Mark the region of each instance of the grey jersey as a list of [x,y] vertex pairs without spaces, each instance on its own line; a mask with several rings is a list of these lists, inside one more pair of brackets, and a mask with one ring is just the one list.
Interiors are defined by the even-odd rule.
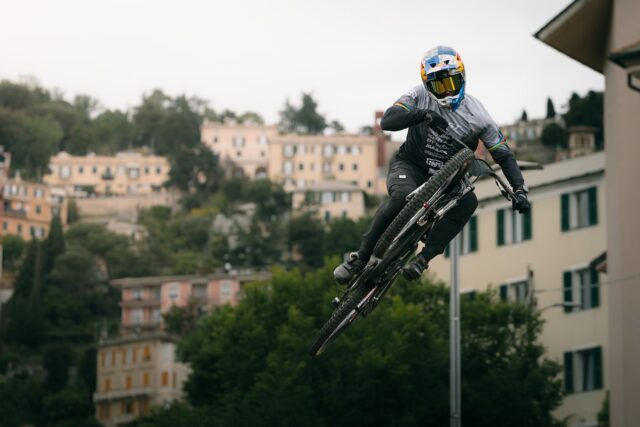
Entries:
[[[481,103],[471,95],[467,94],[456,111],[445,110],[434,100],[430,97],[423,85],[418,85],[406,92],[394,105],[402,108],[410,112],[420,109],[425,109],[434,111],[444,118],[449,124],[447,132],[466,144],[471,149],[476,150],[479,139],[491,153],[495,160],[500,163],[500,153],[508,154],[513,157],[500,130]],[[441,168],[443,164],[459,150],[460,146],[445,135],[441,135],[423,123],[419,123],[409,127],[407,139],[400,149],[399,156],[406,159],[423,168],[431,175]]]

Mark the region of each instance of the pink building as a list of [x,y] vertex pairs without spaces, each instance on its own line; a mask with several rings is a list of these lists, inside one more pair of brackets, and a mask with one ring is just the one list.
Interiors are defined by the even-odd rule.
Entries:
[[195,300],[204,310],[208,311],[214,306],[237,303],[240,296],[241,284],[251,281],[264,280],[271,276],[267,273],[249,273],[247,274],[223,274],[204,276],[147,277],[139,278],[129,278],[114,280],[110,283],[122,290],[121,311],[121,331],[123,336],[134,333],[157,331],[163,329],[163,314],[170,310],[171,306],[186,306],[190,300]]

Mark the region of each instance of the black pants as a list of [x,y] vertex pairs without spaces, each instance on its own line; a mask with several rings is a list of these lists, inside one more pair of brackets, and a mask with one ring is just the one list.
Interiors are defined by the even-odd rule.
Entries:
[[[391,163],[387,179],[387,187],[390,198],[379,207],[373,219],[370,229],[364,235],[358,252],[359,258],[365,260],[369,259],[379,238],[406,203],[406,196],[427,180],[429,177],[426,172],[411,163],[397,157]],[[477,207],[478,203],[475,193],[469,192],[459,201],[458,205],[453,208],[432,228],[422,253],[425,258],[429,260],[442,253],[447,245],[462,229],[471,217]]]

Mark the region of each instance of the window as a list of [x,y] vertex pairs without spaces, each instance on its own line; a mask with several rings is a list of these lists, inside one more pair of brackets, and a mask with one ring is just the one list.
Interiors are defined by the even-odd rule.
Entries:
[[126,383],[125,388],[128,390],[132,388],[132,377],[129,375],[127,375],[126,378]]
[[571,193],[566,193],[561,195],[561,227],[562,231],[566,231],[585,227],[597,224],[598,220],[597,203],[597,187],[592,187],[588,189]]
[[111,389],[111,380],[110,378],[106,378],[104,382],[104,390],[105,392],[109,392]]
[[143,385],[144,387],[148,387],[149,385],[149,373],[144,373],[143,376]]
[[258,142],[260,145],[264,145],[268,144],[268,139],[266,135],[265,134],[261,134],[258,138]]
[[136,309],[132,309],[131,314],[132,323],[135,325],[139,325],[142,324],[143,320],[143,310],[139,308],[134,308]]
[[329,211],[325,211],[324,216],[324,218],[325,222],[329,222],[331,219],[331,213]]
[[138,301],[139,301],[143,299],[143,295],[142,288],[133,288],[131,291],[132,299]]
[[291,144],[285,144],[283,147],[283,152],[284,156],[289,157],[293,155],[294,153],[294,146]]
[[60,177],[62,178],[66,178],[70,177],[71,173],[71,169],[69,166],[65,165],[60,167]]
[[207,298],[207,285],[208,284],[204,283],[193,284],[193,294],[194,298],[198,299],[198,300],[206,302]]
[[4,231],[8,230],[8,224],[5,220],[5,222],[3,222],[3,229]]
[[167,371],[163,371],[161,377],[161,385],[164,386],[168,386],[168,373]]
[[315,165],[314,163],[310,163],[309,166],[310,171],[314,171],[315,169]]
[[348,192],[341,192],[340,195],[340,201],[344,203],[348,203],[350,200],[350,193]]
[[357,171],[358,169],[358,165],[357,163],[353,163],[352,168],[353,171]]
[[134,179],[138,178],[140,174],[140,172],[139,168],[129,168],[128,170],[128,174],[129,178]]
[[143,350],[143,361],[150,361],[151,359],[151,349],[149,346],[145,346]]
[[303,171],[304,169],[304,165],[303,163],[299,163],[298,168],[299,171]]
[[323,152],[325,157],[329,157],[333,155],[334,151],[334,149],[333,145],[327,144],[325,146],[324,144]]
[[148,175],[150,170],[149,167],[145,167],[144,170],[144,174],[147,175]]
[[327,174],[331,173],[331,164],[328,162],[323,162],[323,169],[322,167],[323,173]]
[[305,180],[303,179],[298,179],[296,182],[296,186],[299,188],[303,188],[305,185]]
[[22,233],[22,224],[17,224],[17,231],[18,233]]
[[603,374],[602,351],[602,347],[597,347],[576,351],[564,352],[564,378],[565,392],[570,393],[581,392],[602,389],[603,385]]
[[37,198],[42,198],[44,193],[42,189],[34,189],[34,196]]
[[95,174],[97,173],[97,168],[98,167],[94,166],[92,168],[92,173]]
[[108,402],[104,402],[99,404],[99,418],[101,419],[105,419],[105,420],[110,418],[110,403]]
[[153,324],[159,324],[161,320],[161,318],[160,309],[156,308],[154,308],[151,313],[151,320]]
[[169,292],[168,292],[170,300],[174,300],[178,297],[179,293],[179,289],[178,284],[172,284],[169,288]]
[[283,165],[283,171],[285,175],[291,175],[293,171],[293,163],[290,161],[286,161]]
[[564,311],[567,313],[599,307],[599,274],[594,268],[590,267],[569,271],[563,272],[563,293]]
[[337,148],[337,154],[338,154],[342,155],[346,153],[346,147],[343,145],[339,145]]
[[161,298],[161,288],[159,287],[154,287],[152,292],[155,300],[160,300]]
[[306,149],[305,145],[300,144],[297,148],[297,154],[303,155],[306,154]]
[[496,215],[497,223],[497,242],[498,246],[530,240],[532,236],[532,221],[531,210],[527,213],[523,215],[509,208],[507,208],[498,210]]
[[369,180],[367,182],[367,188],[372,188],[373,183],[371,182],[373,181]]
[[224,297],[230,297],[232,294],[233,287],[233,283],[229,280],[223,280],[221,286],[221,295]]
[[354,155],[360,155],[361,151],[361,150],[360,146],[356,145],[355,144],[352,148],[351,153]]
[[339,170],[342,171],[344,170],[344,164],[342,163],[340,163],[338,167]]
[[233,146],[237,148],[243,147],[245,144],[245,140],[244,136],[240,135],[236,135],[234,138],[233,142]]
[[121,401],[121,414],[124,415],[128,415],[133,413],[133,401],[129,400],[125,400],[127,401]]
[[515,302],[523,304],[527,302],[529,292],[529,288],[527,280],[518,281],[504,284],[499,287],[499,292],[501,301],[508,302]]
[[326,192],[326,191],[321,193],[321,202],[322,204],[326,204],[333,203],[334,199],[334,193],[332,192]]
[[[477,237],[477,217],[473,216],[465,226],[460,233],[461,239],[459,253],[462,255],[474,252],[476,252],[478,248]],[[445,249],[444,257],[448,257],[450,253],[450,243]]]

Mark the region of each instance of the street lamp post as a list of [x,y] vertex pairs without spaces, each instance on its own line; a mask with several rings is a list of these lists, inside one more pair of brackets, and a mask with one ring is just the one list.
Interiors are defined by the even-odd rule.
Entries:
[[459,267],[458,263],[460,238],[458,234],[451,242],[450,251],[451,272],[450,289],[450,427],[461,427],[461,382],[460,339],[460,332]]

